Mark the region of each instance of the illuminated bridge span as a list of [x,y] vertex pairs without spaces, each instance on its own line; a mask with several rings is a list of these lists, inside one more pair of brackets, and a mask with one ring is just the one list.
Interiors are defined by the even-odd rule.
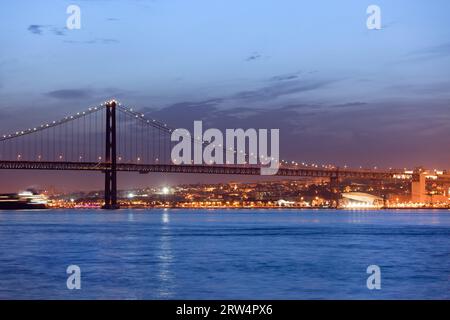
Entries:
[[[116,171],[131,172],[138,172],[142,174],[159,172],[160,173],[188,173],[209,174],[260,175],[260,167],[253,165],[186,165],[164,164],[116,163]],[[336,177],[345,178],[384,179],[388,179],[401,174],[397,171],[380,171],[341,169],[325,169],[303,168],[287,168],[282,166],[275,176],[319,177],[330,178]],[[0,169],[11,169],[48,170],[74,170],[97,171],[105,171],[110,169],[110,164],[103,162],[57,162],[35,161],[0,161]],[[410,178],[406,176],[403,178]]]
[[[110,209],[117,208],[117,171],[128,172],[150,173],[154,172],[167,173],[187,173],[210,174],[260,175],[261,166],[255,165],[235,165],[231,164],[221,165],[174,164],[170,156],[174,142],[169,138],[175,129],[162,122],[152,119],[148,119],[143,115],[114,101],[109,102],[69,116],[57,121],[53,121],[20,131],[0,136],[0,169],[27,170],[80,170],[105,172],[105,208]],[[282,164],[276,176],[317,177],[331,178],[331,182],[337,182],[339,178],[359,178],[376,179],[399,178],[408,179],[412,177],[403,175],[402,170],[371,170],[328,167],[322,168]],[[224,157],[231,152],[235,158],[238,151],[223,149]],[[191,138],[194,143],[205,143]],[[246,164],[251,156],[246,154]]]

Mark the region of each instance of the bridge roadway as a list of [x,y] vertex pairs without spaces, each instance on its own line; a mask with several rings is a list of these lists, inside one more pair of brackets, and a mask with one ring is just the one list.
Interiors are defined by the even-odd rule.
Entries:
[[[191,165],[157,164],[121,163],[117,162],[117,171],[124,172],[155,173],[187,173],[210,174],[247,175],[260,175],[260,167],[255,165]],[[338,168],[329,169],[325,168],[289,167],[281,166],[275,176],[321,177],[330,178],[353,178],[376,179],[390,179],[397,175],[404,175],[403,170],[386,170],[388,171],[377,170]],[[19,170],[58,170],[99,171],[103,172],[111,168],[109,163],[99,162],[57,162],[35,161],[0,161],[0,169]]]

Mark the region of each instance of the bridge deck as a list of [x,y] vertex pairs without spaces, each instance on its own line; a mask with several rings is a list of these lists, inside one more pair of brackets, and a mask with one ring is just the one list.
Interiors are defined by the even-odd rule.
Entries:
[[[247,165],[186,165],[164,164],[117,163],[117,171],[128,172],[150,173],[154,172],[167,173],[187,173],[210,174],[256,175],[260,175],[261,168],[257,166]],[[400,170],[378,171],[351,169],[338,169],[306,168],[280,167],[276,175],[277,176],[321,177],[333,178],[332,177],[352,178],[387,179],[392,178],[396,175],[400,175],[404,174]],[[106,163],[86,162],[57,162],[35,161],[0,161],[0,169],[21,170],[61,170],[96,171],[105,171],[110,168],[110,164]]]

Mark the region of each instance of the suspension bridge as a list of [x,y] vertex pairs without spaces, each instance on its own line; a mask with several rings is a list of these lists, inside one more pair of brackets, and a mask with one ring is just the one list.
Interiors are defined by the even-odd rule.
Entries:
[[[21,170],[71,170],[102,171],[105,176],[104,209],[118,209],[117,194],[117,172],[127,172],[150,173],[154,172],[169,173],[222,174],[231,175],[260,175],[262,166],[249,164],[238,165],[232,164],[175,164],[171,158],[171,152],[174,142],[170,138],[175,129],[156,119],[148,119],[145,115],[112,100],[102,104],[55,121],[0,136],[0,169]],[[323,167],[299,165],[280,161],[278,176],[315,177],[329,178],[332,185],[336,185],[341,178],[385,179],[398,178],[410,179],[412,176],[405,176],[402,170],[386,170],[339,168],[331,166]],[[231,153],[237,155],[237,150],[223,149],[224,154]],[[192,137],[194,143],[205,143]],[[246,160],[252,155],[245,154]]]

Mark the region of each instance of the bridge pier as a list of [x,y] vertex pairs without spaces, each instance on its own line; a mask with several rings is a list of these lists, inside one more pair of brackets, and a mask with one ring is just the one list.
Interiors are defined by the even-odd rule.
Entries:
[[336,208],[336,210],[339,206],[340,194],[339,173],[337,172],[330,177],[330,192],[332,193],[332,197],[330,205],[330,207]]
[[105,202],[103,208],[112,210],[120,208],[117,202],[117,166],[116,137],[116,103],[114,100],[106,103],[106,136],[105,163],[110,167],[104,171],[105,175],[105,183],[104,198]]

